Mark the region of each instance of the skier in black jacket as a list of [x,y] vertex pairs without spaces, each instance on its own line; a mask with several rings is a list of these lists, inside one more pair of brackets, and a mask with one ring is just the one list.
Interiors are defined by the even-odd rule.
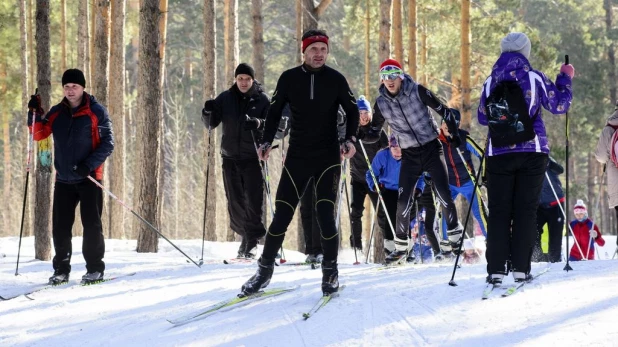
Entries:
[[228,202],[228,208],[231,229],[243,238],[238,252],[238,258],[254,258],[257,253],[258,239],[264,236],[266,231],[262,222],[264,186],[261,169],[256,150],[256,141],[259,137],[264,126],[264,121],[269,105],[269,100],[258,82],[254,80],[254,69],[249,65],[241,62],[235,70],[235,82],[230,89],[223,92],[215,99],[206,101],[202,114],[204,125],[213,129],[222,123],[223,131],[221,147],[223,182]]
[[[267,286],[272,276],[277,251],[282,245],[287,228],[292,219],[294,212],[307,183],[312,178],[317,201],[315,207],[321,232],[321,240],[324,256],[322,263],[322,292],[327,295],[339,289],[337,262],[339,240],[334,218],[337,193],[341,171],[341,154],[348,159],[355,154],[354,144],[359,120],[359,116],[355,98],[349,87],[345,77],[335,70],[325,65],[328,54],[328,36],[322,30],[309,30],[302,36],[302,48],[304,55],[304,64],[284,72],[279,79],[268,114],[261,145],[258,152],[262,160],[267,160],[272,147],[271,147],[285,104],[289,102],[291,109],[291,128],[288,151],[283,172],[276,195],[276,210],[274,218],[268,230],[262,255],[258,263],[258,270],[242,287],[242,292],[246,295],[254,293]],[[340,144],[337,126],[337,112],[340,104],[343,108],[347,117],[346,132],[344,139]]]
[[[355,143],[356,153],[350,160],[351,185],[351,221],[352,227],[350,239],[351,247],[355,247],[362,251],[362,221],[365,198],[368,194],[375,211],[377,207],[378,199],[377,193],[369,189],[365,176],[368,170],[368,166],[359,143]],[[360,117],[360,121],[359,134],[369,132],[372,126],[372,112],[370,102],[361,95],[357,101]],[[363,142],[370,164],[375,156],[378,151],[389,146],[388,138],[383,129],[375,142]],[[377,215],[378,225],[389,227],[385,215],[383,208],[380,208]],[[394,249],[394,241],[392,247],[385,245],[385,248]]]

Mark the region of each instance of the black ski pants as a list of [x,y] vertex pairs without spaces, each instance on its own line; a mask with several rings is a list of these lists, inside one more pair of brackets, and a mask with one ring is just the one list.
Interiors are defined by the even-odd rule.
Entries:
[[79,202],[83,232],[82,254],[86,262],[86,272],[104,272],[105,268],[104,258],[105,246],[101,220],[103,205],[103,194],[101,189],[88,179],[79,183],[71,184],[56,182],[54,190],[53,203],[53,224],[52,231],[55,254],[53,261],[53,270],[68,274],[71,270],[70,262],[72,254],[72,229],[75,218],[75,211]]
[[[487,249],[486,253],[488,274],[508,274],[508,270],[529,273],[532,253],[537,233],[537,210],[548,158],[544,153],[525,152],[523,153],[511,153],[494,156],[487,156],[486,161],[486,171],[488,179],[488,185],[487,190],[488,196],[489,216],[487,242]],[[510,259],[510,269],[508,264]]]
[[[386,210],[388,217],[395,228],[396,222],[397,214],[398,196],[398,191],[384,188],[381,188],[380,193],[384,202],[386,206]],[[386,215],[382,220],[378,220],[380,228],[382,229],[384,240],[393,240],[395,239],[393,231],[389,224]],[[383,208],[380,209],[383,210]]]
[[[350,219],[351,217],[352,230],[350,238],[350,243],[351,247],[356,247],[362,249],[362,220],[364,209],[364,204],[366,196],[368,195],[375,210],[377,208],[378,200],[378,194],[370,190],[365,180],[363,181],[352,180],[350,183],[351,189],[351,210]],[[381,229],[385,224],[388,230],[391,230],[385,218],[384,208],[379,208],[377,215],[377,222]],[[391,238],[388,240],[392,240],[392,232],[390,232]]]
[[312,177],[306,187],[300,201],[300,215],[305,243],[305,254],[310,255],[314,255],[323,254],[320,238],[320,229],[318,224],[316,212],[314,207],[317,203],[315,192],[313,188],[314,184]]
[[254,247],[257,243],[259,238],[263,237],[266,232],[262,219],[263,213],[263,204],[264,184],[259,159],[244,159],[238,160],[227,158],[222,158],[222,172],[224,187],[228,203],[228,210],[231,229],[242,237],[247,251]]
[[417,181],[424,172],[428,172],[431,176],[436,196],[442,207],[443,215],[446,219],[448,230],[455,229],[458,224],[458,218],[455,204],[451,196],[450,188],[448,182],[448,173],[446,165],[442,146],[439,140],[437,139],[422,146],[410,148],[402,149],[402,159],[399,180],[399,195],[397,209],[397,216],[395,242],[398,251],[406,251],[408,243],[407,238],[409,233],[411,213],[413,203],[412,194]]
[[532,260],[541,261],[560,262],[561,260],[562,234],[564,226],[564,218],[559,205],[557,205],[547,208],[539,207],[537,210],[537,236],[535,246],[536,252],[540,251],[542,255],[541,242],[541,238],[544,225],[547,224],[548,228],[548,238],[549,242],[548,257],[546,260],[541,257]]
[[314,180],[312,184],[316,197],[315,209],[320,230],[322,248],[325,261],[337,260],[339,242],[338,233],[335,223],[335,208],[341,171],[341,165],[339,152],[337,147],[325,156],[306,158],[288,156],[285,161],[283,170],[276,194],[275,209],[275,215],[267,231],[262,257],[267,262],[274,261],[277,252],[283,243],[286,231],[291,221],[302,194],[311,178]]

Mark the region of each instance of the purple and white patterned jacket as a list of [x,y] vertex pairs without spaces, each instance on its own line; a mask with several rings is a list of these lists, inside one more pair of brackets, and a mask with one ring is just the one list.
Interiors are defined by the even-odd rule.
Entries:
[[511,146],[503,147],[493,147],[490,141],[486,154],[490,156],[516,152],[536,152],[549,153],[549,146],[545,128],[539,108],[542,106],[554,114],[563,114],[567,112],[570,106],[572,97],[571,88],[571,77],[562,72],[557,76],[555,84],[542,72],[534,70],[526,58],[521,53],[505,52],[499,58],[493,67],[491,75],[484,83],[478,110],[478,120],[481,125],[487,126],[488,120],[486,113],[485,102],[497,83],[501,81],[518,81],[520,88],[524,91],[530,115],[535,115],[538,110],[538,115],[534,121],[533,126],[536,135],[534,139]]

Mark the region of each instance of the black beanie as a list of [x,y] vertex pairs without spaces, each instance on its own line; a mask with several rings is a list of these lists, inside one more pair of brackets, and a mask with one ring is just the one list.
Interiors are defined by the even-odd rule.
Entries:
[[245,63],[240,63],[235,70],[235,74],[234,77],[235,77],[240,74],[245,74],[251,76],[252,79],[255,79],[255,73],[253,68],[249,65]]
[[68,69],[63,73],[62,80],[62,84],[63,86],[69,83],[72,83],[80,85],[85,88],[86,86],[86,82],[85,77],[82,71],[78,69]]

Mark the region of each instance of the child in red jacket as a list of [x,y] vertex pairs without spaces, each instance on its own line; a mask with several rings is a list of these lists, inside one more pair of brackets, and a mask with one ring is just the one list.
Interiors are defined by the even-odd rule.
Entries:
[[594,260],[595,252],[594,245],[595,241],[599,246],[603,246],[605,242],[596,224],[590,219],[588,217],[586,206],[580,198],[576,203],[574,207],[575,220],[571,221],[570,224],[572,230],[575,237],[575,243],[571,249],[569,259],[571,261],[590,260]]

